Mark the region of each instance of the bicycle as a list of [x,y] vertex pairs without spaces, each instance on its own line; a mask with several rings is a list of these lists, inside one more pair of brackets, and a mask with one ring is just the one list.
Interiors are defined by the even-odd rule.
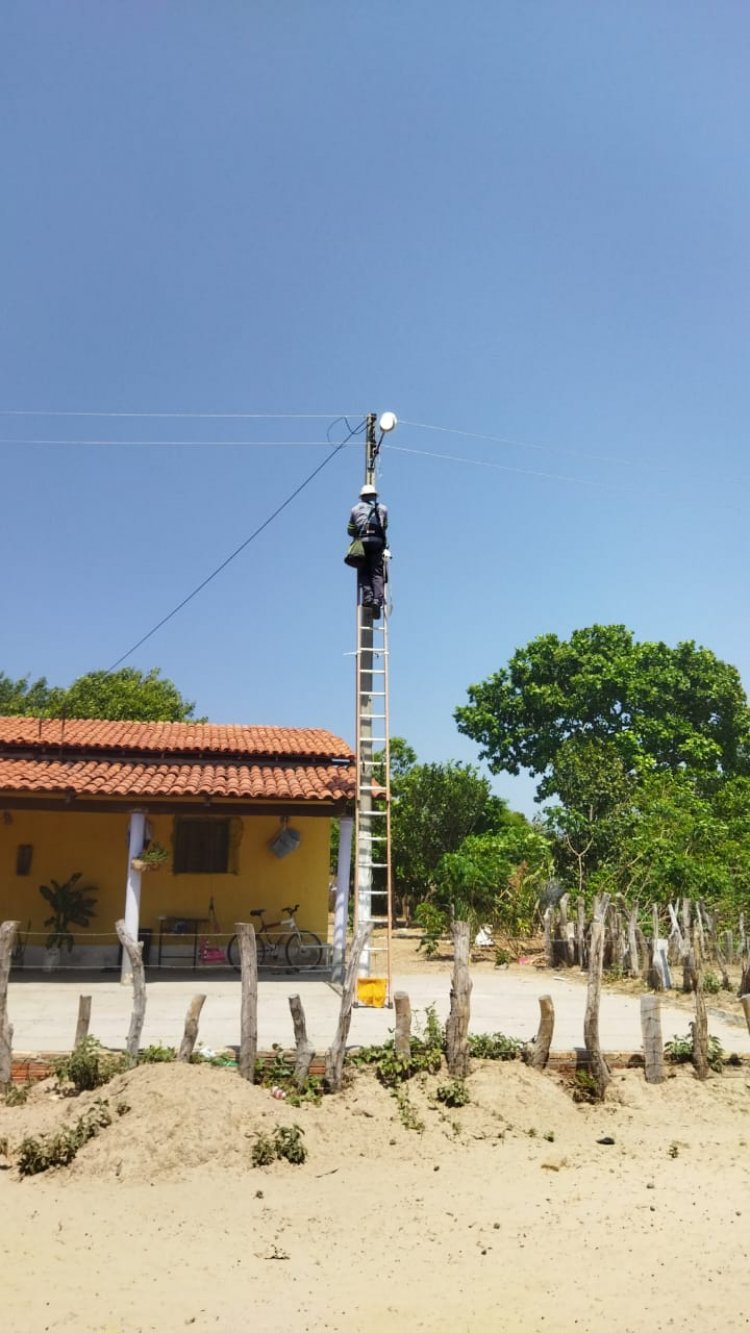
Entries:
[[[285,919],[269,923],[264,920],[265,908],[251,910],[250,916],[261,919],[255,935],[258,967],[262,967],[268,957],[274,961],[279,961],[283,952],[288,965],[292,970],[313,969],[319,966],[323,958],[323,943],[317,935],[310,931],[302,930],[297,926],[295,915],[299,907],[298,905],[282,907],[282,911],[287,914]],[[226,961],[236,970],[240,970],[240,952],[238,935],[233,935],[226,948]],[[278,927],[282,928],[283,934],[271,934]]]

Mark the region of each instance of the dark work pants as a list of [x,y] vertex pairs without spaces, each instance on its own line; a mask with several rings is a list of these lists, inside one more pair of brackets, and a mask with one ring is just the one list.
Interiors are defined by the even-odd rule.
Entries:
[[374,541],[366,538],[362,540],[365,550],[365,562],[358,572],[358,579],[359,599],[362,605],[382,605],[384,601],[384,587],[385,577],[383,551],[384,543],[379,540]]

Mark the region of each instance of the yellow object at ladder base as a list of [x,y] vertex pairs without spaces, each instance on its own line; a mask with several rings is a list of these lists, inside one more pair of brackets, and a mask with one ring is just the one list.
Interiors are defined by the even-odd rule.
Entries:
[[377,1008],[385,1007],[387,998],[387,978],[357,978],[357,1001],[360,1005]]

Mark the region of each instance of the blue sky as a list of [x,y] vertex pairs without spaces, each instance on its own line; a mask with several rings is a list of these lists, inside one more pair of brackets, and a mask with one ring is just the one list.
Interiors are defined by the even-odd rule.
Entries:
[[[109,666],[248,535],[325,456],[333,418],[392,408],[401,419],[379,477],[392,520],[392,725],[427,759],[477,757],[451,719],[470,682],[484,678],[534,635],[616,620],[645,638],[695,639],[737,665],[750,683],[746,507],[750,321],[748,7],[738,2],[473,3],[264,0],[8,2],[0,11],[0,134],[4,187],[0,223],[0,452],[4,482],[1,670],[67,683],[85,670]],[[343,566],[346,518],[362,477],[362,447],[351,443],[230,568],[128,661],[142,669],[158,664],[212,720],[322,725],[353,739],[354,576]],[[322,414],[314,417],[11,415],[15,412]],[[531,783],[502,777],[496,785],[514,804],[531,809]]]

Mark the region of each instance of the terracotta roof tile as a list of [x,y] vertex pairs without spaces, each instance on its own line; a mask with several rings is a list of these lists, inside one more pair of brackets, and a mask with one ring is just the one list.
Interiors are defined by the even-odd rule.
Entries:
[[283,800],[335,801],[352,798],[354,790],[354,769],[344,765],[248,764],[177,763],[173,764],[111,763],[104,761],[76,761],[0,757],[0,793],[73,794],[78,797],[133,797],[142,798],[189,797],[270,801]]
[[119,722],[91,720],[40,720],[31,718],[1,717],[0,722],[0,793],[71,794],[82,797],[214,798],[268,801],[281,800],[338,801],[354,795],[354,760],[346,742],[324,730],[275,727],[227,726],[210,724]]
[[175,754],[190,752],[202,755],[306,756],[330,759],[351,757],[351,751],[344,740],[323,729],[200,723],[142,722],[66,719],[41,719],[26,717],[0,717],[0,749],[17,748],[56,749],[63,745],[66,752],[74,750],[140,753]]

